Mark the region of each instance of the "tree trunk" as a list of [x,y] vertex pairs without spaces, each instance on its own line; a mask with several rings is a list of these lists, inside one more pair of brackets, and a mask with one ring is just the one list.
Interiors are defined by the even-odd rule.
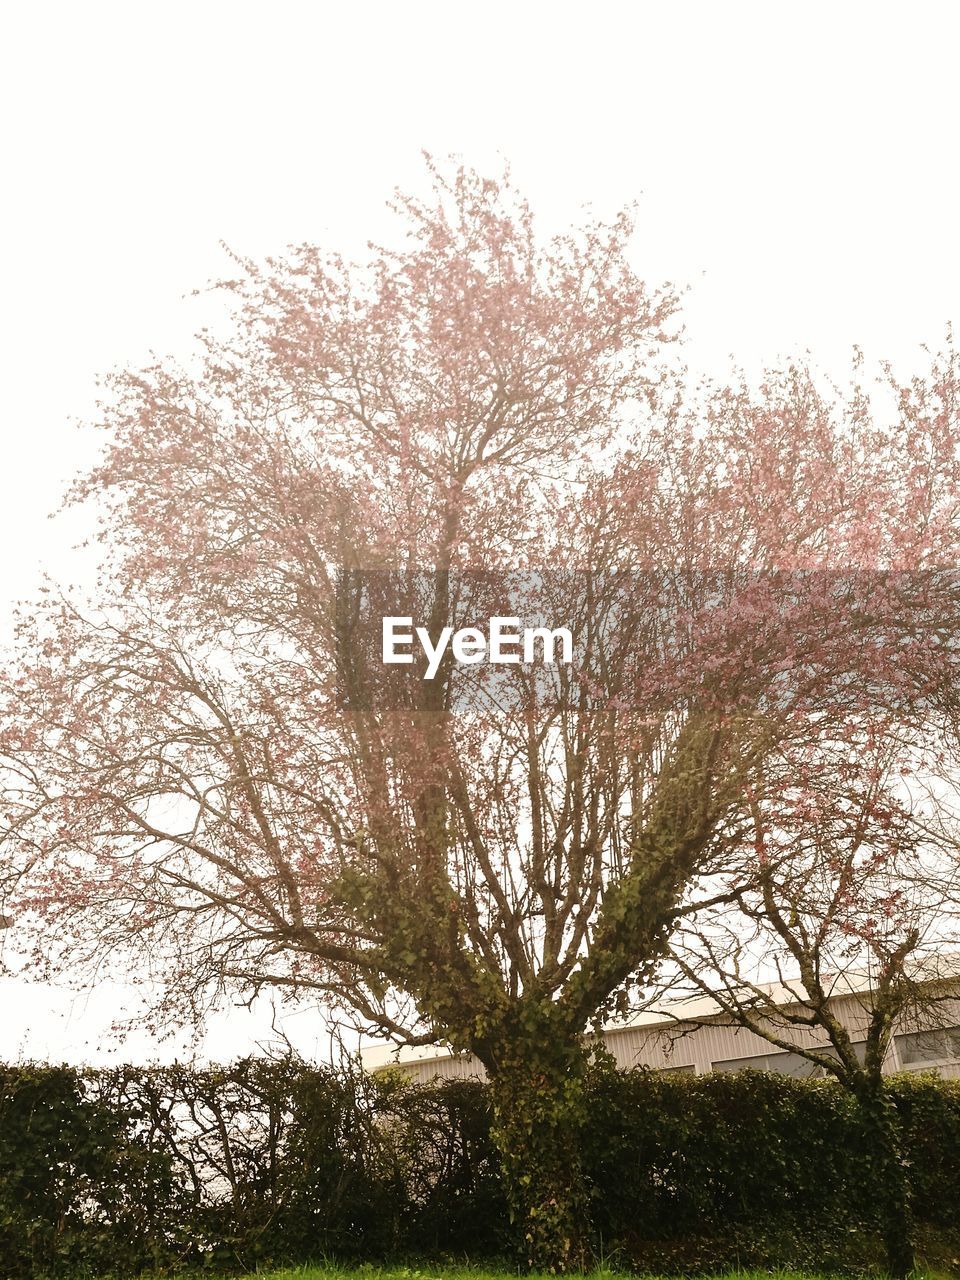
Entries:
[[856,1092],[864,1136],[868,1187],[875,1197],[887,1259],[887,1268],[894,1280],[904,1280],[914,1269],[915,1261],[912,1231],[911,1188],[902,1148],[902,1126],[896,1107],[880,1083]]
[[561,1034],[539,1023],[526,1029],[526,1034],[497,1047],[489,1069],[494,1112],[493,1136],[500,1153],[505,1184],[522,1263],[532,1270],[567,1272],[581,1269],[589,1256],[590,1228],[589,1194],[582,1171],[581,1138],[586,1119],[584,1089],[588,1054],[580,1038]]

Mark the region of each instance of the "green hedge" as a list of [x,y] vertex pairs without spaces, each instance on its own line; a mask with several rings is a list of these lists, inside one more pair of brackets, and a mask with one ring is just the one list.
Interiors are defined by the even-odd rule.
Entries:
[[[586,1161],[594,1185],[596,1225],[603,1238],[621,1247],[625,1260],[656,1270],[707,1270],[746,1266],[774,1266],[845,1270],[882,1262],[875,1194],[862,1175],[860,1132],[853,1100],[835,1084],[824,1080],[804,1081],[753,1071],[702,1076],[659,1076],[640,1072],[596,1077]],[[954,1269],[960,1254],[960,1082],[904,1075],[889,1084],[903,1122],[920,1242],[931,1260]]]
[[120,1266],[130,1271],[160,1261],[167,1251],[161,1247],[165,1217],[176,1211],[179,1190],[168,1157],[139,1133],[133,1115],[122,1108],[98,1101],[88,1092],[86,1080],[74,1069],[32,1066],[0,1067],[0,1276],[70,1275]]
[[[377,1077],[312,1069],[293,1061],[246,1060],[225,1069],[119,1068],[97,1071],[35,1066],[0,1067],[0,1276],[10,1280],[206,1267],[229,1271],[332,1254],[355,1260],[421,1256],[490,1259],[508,1252],[509,1224],[490,1136],[487,1091],[472,1081],[415,1088],[391,1070]],[[858,1171],[859,1137],[854,1107],[835,1085],[754,1073],[671,1077],[597,1070],[591,1079],[590,1124],[583,1138],[583,1158],[591,1183],[598,1245],[624,1264],[651,1270],[807,1265],[855,1268],[880,1258],[873,1197]],[[960,1255],[960,1083],[904,1076],[890,1083],[904,1126],[919,1234],[929,1260],[951,1271]]]

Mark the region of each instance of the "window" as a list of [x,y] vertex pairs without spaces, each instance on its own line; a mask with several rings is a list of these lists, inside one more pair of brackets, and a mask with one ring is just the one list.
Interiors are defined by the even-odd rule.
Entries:
[[[736,1071],[748,1069],[776,1072],[798,1078],[820,1078],[824,1073],[824,1069],[803,1056],[792,1052],[776,1052],[734,1059],[712,1062],[712,1069],[720,1071]],[[861,1063],[865,1061],[866,1041],[856,1041],[851,1043],[855,1054]],[[824,1056],[837,1058],[836,1052],[830,1046],[819,1046],[817,1051]]]
[[774,1072],[801,1078],[819,1076],[822,1072],[821,1068],[801,1055],[790,1052],[778,1052],[712,1062],[712,1070],[734,1072],[746,1069]]
[[960,1027],[949,1028],[898,1035],[896,1041],[902,1062],[905,1066],[960,1058]]

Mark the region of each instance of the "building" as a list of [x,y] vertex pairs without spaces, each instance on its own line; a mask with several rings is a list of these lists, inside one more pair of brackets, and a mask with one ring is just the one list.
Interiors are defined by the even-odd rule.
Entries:
[[[660,1072],[702,1074],[712,1071],[734,1071],[750,1068],[803,1077],[820,1075],[823,1071],[800,1054],[782,1051],[752,1032],[726,1023],[711,997],[659,1003],[623,1021],[608,1024],[603,1030],[604,1043],[621,1069],[644,1067]],[[960,1078],[960,995],[940,1005],[935,1028],[904,1019],[895,1029],[883,1068],[885,1075],[903,1071],[934,1071],[945,1077]],[[425,1083],[437,1079],[484,1078],[484,1066],[470,1055],[456,1054],[445,1046],[405,1047],[377,1044],[361,1050],[361,1058],[367,1071],[395,1062],[414,1080]],[[869,983],[860,975],[844,975],[842,987],[837,983],[829,1005],[840,1022],[849,1030],[855,1045],[865,1042],[865,1027],[869,1012]],[[788,1035],[793,1043],[808,1046],[825,1045],[826,1037],[819,1032],[793,1027]],[[782,1007],[796,1001],[794,993],[779,984],[766,984],[763,989]]]

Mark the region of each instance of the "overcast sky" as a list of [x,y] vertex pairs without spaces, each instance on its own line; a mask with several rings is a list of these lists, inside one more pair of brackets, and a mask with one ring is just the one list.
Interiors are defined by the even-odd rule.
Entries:
[[[808,348],[830,370],[841,370],[853,344],[909,367],[960,313],[957,50],[960,45],[960,7],[955,4],[661,2],[353,3],[75,3],[7,5],[0,25],[4,198],[1,207],[3,460],[0,466],[0,629],[6,633],[14,600],[33,594],[43,567],[64,579],[77,571],[66,549],[84,529],[48,519],[71,472],[90,456],[91,442],[70,421],[90,415],[97,372],[187,348],[205,305],[184,296],[225,269],[220,241],[254,257],[309,239],[352,252],[390,233],[383,202],[395,186],[416,187],[423,182],[422,149],[494,168],[505,157],[547,228],[561,228],[588,201],[601,213],[639,199],[636,258],[651,279],[691,285],[684,314],[691,363],[719,370],[731,353],[749,366]],[[0,982],[0,1056],[96,1057],[105,1053],[102,1031],[122,990],[102,990],[78,1005],[61,992]],[[264,1018],[234,1013],[211,1032],[206,1052],[228,1056],[265,1034]],[[319,1035],[317,1019],[302,1012],[289,1027],[306,1046]],[[150,1043],[142,1036],[118,1056],[149,1057]]]

